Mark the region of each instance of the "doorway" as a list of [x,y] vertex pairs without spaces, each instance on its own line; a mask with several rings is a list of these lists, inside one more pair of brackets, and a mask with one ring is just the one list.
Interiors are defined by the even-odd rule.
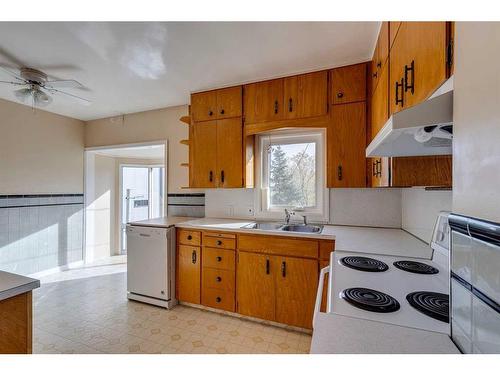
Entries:
[[127,254],[126,229],[126,223],[156,218],[164,216],[164,198],[165,168],[161,166],[125,165],[120,165],[120,210],[121,214],[120,229],[120,254]]

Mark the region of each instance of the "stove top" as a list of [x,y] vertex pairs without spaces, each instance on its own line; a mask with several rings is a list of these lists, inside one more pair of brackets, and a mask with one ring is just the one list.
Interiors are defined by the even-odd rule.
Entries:
[[428,316],[446,323],[449,323],[449,295],[441,293],[432,292],[424,291],[417,291],[407,295],[406,298],[410,305],[422,313]]
[[[442,299],[424,299],[431,308],[432,314],[411,303],[407,296],[416,292],[427,291],[443,296],[449,293],[449,284],[447,258],[436,262],[426,259],[407,258],[384,255],[339,251],[331,253],[327,312],[391,324],[449,334],[449,324],[443,319],[446,306]],[[377,271],[366,272],[365,268],[377,268]],[[422,298],[411,298],[417,300]]]
[[400,304],[396,299],[389,295],[372,289],[364,288],[348,288],[343,291],[341,295],[343,299],[354,306],[364,310],[380,313],[389,313],[394,312],[400,309]]
[[409,272],[419,274],[435,274],[439,272],[438,269],[428,264],[420,262],[405,260],[400,260],[402,261],[397,261],[392,264],[399,269]]
[[366,257],[356,256],[348,256],[340,259],[340,262],[345,266],[356,270],[368,272],[384,272],[389,268],[387,264],[383,262],[376,259]]

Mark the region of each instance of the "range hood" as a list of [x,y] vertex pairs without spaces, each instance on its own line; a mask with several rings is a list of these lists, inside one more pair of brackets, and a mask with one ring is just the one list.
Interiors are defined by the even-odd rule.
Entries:
[[451,77],[427,100],[415,106],[393,114],[366,149],[366,157],[422,156],[427,155],[445,155],[452,154],[453,97],[453,77]]

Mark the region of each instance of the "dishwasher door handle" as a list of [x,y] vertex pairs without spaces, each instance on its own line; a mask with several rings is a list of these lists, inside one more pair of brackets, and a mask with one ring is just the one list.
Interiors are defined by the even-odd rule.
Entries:
[[329,273],[330,267],[328,266],[322,269],[321,268],[318,287],[313,318],[313,330],[316,319],[317,314],[320,312],[322,299],[325,275]]

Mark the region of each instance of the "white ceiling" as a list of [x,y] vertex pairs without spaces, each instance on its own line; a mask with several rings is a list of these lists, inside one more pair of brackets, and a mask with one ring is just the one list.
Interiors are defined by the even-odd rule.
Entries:
[[147,146],[121,147],[122,148],[97,149],[99,150],[90,151],[97,154],[106,156],[111,157],[123,158],[138,159],[146,159],[163,160],[165,153],[163,145],[149,145]]
[[[97,22],[80,23],[30,22],[16,23],[0,22],[0,65],[13,67],[20,65],[39,69],[56,79],[76,79],[86,86],[87,90],[71,89],[66,91],[92,100],[91,106],[81,106],[58,96],[45,110],[84,120],[88,120],[189,103],[190,92],[270,78],[369,60],[373,51],[379,22],[169,22],[160,23],[130,22],[101,23]],[[10,86],[0,84],[0,98],[16,101]],[[0,80],[8,78],[0,74]]]

